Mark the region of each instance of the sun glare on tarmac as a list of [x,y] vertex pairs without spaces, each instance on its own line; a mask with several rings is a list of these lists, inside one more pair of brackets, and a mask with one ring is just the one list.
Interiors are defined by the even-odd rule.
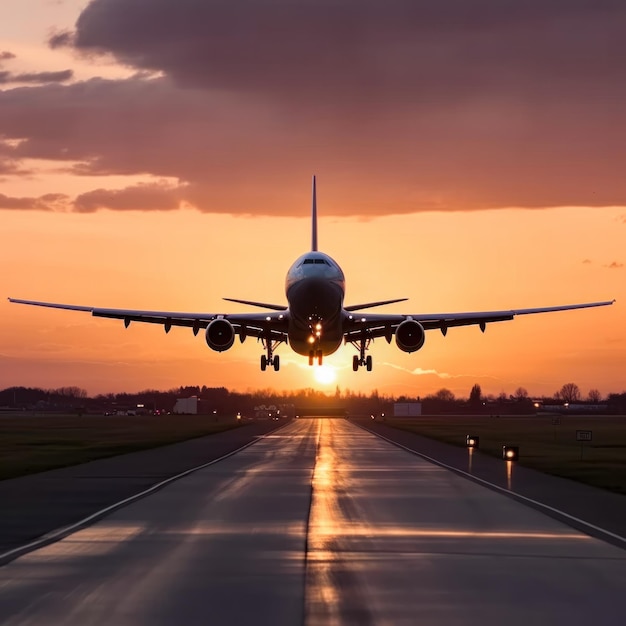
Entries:
[[332,365],[323,364],[320,366],[314,366],[314,375],[315,379],[318,383],[326,385],[335,382],[337,375],[336,369]]

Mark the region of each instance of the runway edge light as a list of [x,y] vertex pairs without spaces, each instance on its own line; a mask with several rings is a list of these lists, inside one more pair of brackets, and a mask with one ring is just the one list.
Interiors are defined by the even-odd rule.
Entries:
[[502,450],[502,459],[509,461],[514,461],[518,460],[519,456],[519,446],[503,445]]
[[466,435],[466,447],[471,448],[478,448],[479,446],[479,436],[469,435],[470,434]]

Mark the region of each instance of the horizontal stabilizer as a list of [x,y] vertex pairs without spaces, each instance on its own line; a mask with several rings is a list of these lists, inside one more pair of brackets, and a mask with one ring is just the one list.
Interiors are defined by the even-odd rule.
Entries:
[[227,298],[223,298],[223,300],[236,303],[277,311],[284,311],[287,307],[284,305],[279,305],[239,299]]
[[345,309],[347,311],[357,311],[369,308],[372,308],[404,301],[408,300],[408,298],[402,298],[398,299],[394,299],[390,300],[373,302],[355,305],[346,306]]

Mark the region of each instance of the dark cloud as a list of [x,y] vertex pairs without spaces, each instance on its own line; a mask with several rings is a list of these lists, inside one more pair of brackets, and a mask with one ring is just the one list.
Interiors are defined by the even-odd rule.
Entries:
[[365,96],[372,104],[429,101],[458,102],[492,90],[522,97],[558,94],[566,87],[580,94],[592,82],[605,84],[608,77],[622,77],[626,45],[624,30],[626,7],[620,0],[528,0],[522,3],[506,3],[499,0],[394,0],[385,3],[378,0],[304,0],[288,3],[271,0],[125,0],[92,0],[79,17],[73,42],[78,51],[112,53],[123,63],[139,68],[165,72],[181,84],[293,97],[315,95],[318,101],[336,104],[337,100]]
[[[74,31],[54,34],[50,47],[71,46],[81,54],[110,56],[144,74],[117,81],[94,80],[65,86],[51,84],[37,88],[4,90],[0,95],[0,134],[27,139],[19,147],[18,156],[78,162],[74,174],[148,174],[182,181],[174,198],[170,189],[153,188],[155,205],[188,202],[206,211],[300,213],[306,193],[302,182],[315,172],[329,184],[320,188],[334,202],[324,210],[336,214],[374,214],[426,210],[469,210],[515,206],[531,208],[570,205],[604,206],[626,204],[622,167],[626,130],[622,105],[626,98],[626,2],[598,0],[529,0],[512,4],[498,0],[390,0],[301,0],[289,3],[272,0],[92,0],[80,15]],[[123,197],[99,190],[85,206],[121,202]],[[160,72],[162,77],[150,80],[144,73]]]
[[0,62],[13,59],[17,57],[15,54],[9,51],[0,51]]
[[62,30],[64,31],[56,32],[50,36],[48,40],[48,44],[50,48],[54,49],[71,46],[74,42],[74,36],[72,32],[67,30]]
[[10,197],[0,193],[0,209],[17,210],[30,210],[53,211],[63,210],[67,207],[68,197],[62,194],[47,194],[37,198],[27,197]]
[[16,74],[4,71],[0,72],[0,84],[15,83],[46,84],[47,83],[64,82],[70,80],[73,76],[73,71],[68,69],[69,70],[46,72],[26,73]]

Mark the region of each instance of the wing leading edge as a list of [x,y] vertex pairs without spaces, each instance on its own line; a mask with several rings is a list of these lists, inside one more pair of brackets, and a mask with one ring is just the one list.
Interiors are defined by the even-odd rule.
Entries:
[[196,335],[200,329],[206,328],[211,321],[220,318],[228,320],[233,326],[242,339],[246,336],[261,337],[271,337],[277,340],[284,341],[287,335],[288,311],[283,308],[282,312],[268,311],[261,313],[241,313],[231,314],[209,313],[193,313],[127,309],[105,308],[27,300],[8,298],[13,303],[91,313],[92,317],[98,317],[123,320],[126,327],[132,322],[162,324],[168,333],[172,326],[191,327]]
[[[90,307],[86,306],[8,298],[13,303],[91,313],[95,317],[122,319],[127,328],[131,322],[162,324],[168,333],[172,326],[190,327],[196,335],[199,330],[207,327],[214,319],[223,318],[230,322],[242,341],[247,336],[286,341],[289,318],[288,309],[276,310],[279,305],[266,305],[269,310],[257,313],[240,313],[230,314],[208,313],[194,313]],[[426,314],[364,314],[356,310],[388,303],[380,302],[346,307],[345,311],[349,314],[344,329],[345,340],[349,342],[362,338],[364,331],[369,338],[384,337],[390,340],[398,326],[406,320],[413,320],[420,323],[424,330],[438,329],[445,335],[450,327],[477,325],[484,331],[488,323],[513,320],[515,316],[554,312],[612,305],[616,300],[545,307],[490,311]],[[246,301],[245,304],[262,307],[262,303]]]
[[533,308],[471,312],[426,314],[362,314],[349,315],[349,326],[345,334],[347,340],[349,341],[366,331],[369,337],[390,337],[401,322],[411,319],[419,322],[425,330],[439,329],[445,335],[448,328],[460,326],[477,325],[484,331],[487,323],[513,320],[515,316],[563,311],[612,305],[616,300]]

